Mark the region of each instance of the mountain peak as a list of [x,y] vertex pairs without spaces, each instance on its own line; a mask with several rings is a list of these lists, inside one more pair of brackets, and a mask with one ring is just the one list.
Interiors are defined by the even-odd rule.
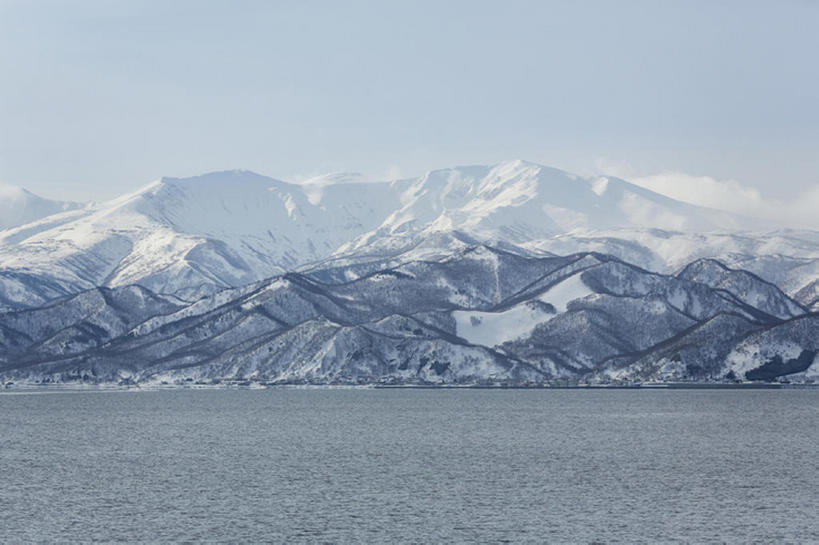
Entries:
[[41,197],[20,186],[0,183],[0,229],[8,229],[24,225],[52,215],[67,211],[80,209],[84,207],[85,203],[53,200]]
[[260,182],[285,183],[278,180],[262,175],[250,170],[240,169],[234,169],[230,170],[214,171],[190,177],[178,177],[164,176],[160,178],[159,183],[185,183],[189,184],[218,183],[231,184],[229,183]]
[[34,196],[31,192],[19,186],[10,184],[0,183],[0,199],[4,200],[11,199],[22,199],[22,198]]

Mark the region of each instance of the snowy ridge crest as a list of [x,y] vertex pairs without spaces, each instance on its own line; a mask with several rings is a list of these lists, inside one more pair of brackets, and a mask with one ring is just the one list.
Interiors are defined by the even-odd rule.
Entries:
[[[593,251],[609,254],[654,271],[669,273],[698,258],[714,258],[749,271],[796,295],[819,277],[819,234],[812,232],[781,231],[754,235],[752,220],[682,203],[613,177],[583,177],[523,161],[509,161],[495,165],[458,167],[431,171],[420,177],[387,182],[366,182],[352,174],[325,175],[293,184],[244,170],[216,172],[190,178],[164,178],[112,201],[93,205],[53,204],[35,220],[0,231],[0,308],[33,308],[56,297],[100,286],[113,287],[135,284],[190,300],[279,274],[339,261],[389,260],[415,249],[415,258],[454,250],[465,240],[506,244],[540,255]],[[56,206],[65,212],[49,213]]]

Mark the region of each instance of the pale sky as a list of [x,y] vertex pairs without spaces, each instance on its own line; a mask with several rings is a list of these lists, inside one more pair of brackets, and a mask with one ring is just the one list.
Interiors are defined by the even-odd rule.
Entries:
[[46,197],[102,201],[165,175],[186,176],[219,169],[245,168],[288,181],[330,171],[357,171],[373,179],[422,174],[426,169],[520,158],[584,174],[606,172],[700,196],[700,188],[716,183],[714,195],[733,184],[758,198],[795,202],[819,189],[819,1],[548,2],[544,1],[281,1],[56,1],[0,0],[0,181],[20,185]]

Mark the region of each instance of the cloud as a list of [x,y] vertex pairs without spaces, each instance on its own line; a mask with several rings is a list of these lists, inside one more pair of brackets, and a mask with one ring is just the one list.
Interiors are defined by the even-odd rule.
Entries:
[[402,169],[398,165],[392,164],[387,169],[384,177],[383,178],[390,181],[400,179],[402,176]]
[[706,176],[696,176],[678,172],[666,172],[658,174],[640,177],[633,177],[628,180],[635,184],[678,200],[702,206],[721,209],[737,213],[754,216],[764,212],[765,201],[758,190],[746,187],[734,180],[719,180]]
[[594,162],[595,170],[594,174],[600,174],[613,176],[628,180],[638,175],[637,171],[632,164],[625,160],[619,159],[613,159],[609,157],[597,157]]
[[610,174],[622,177],[635,184],[677,200],[696,205],[718,209],[750,217],[771,221],[784,227],[819,229],[819,183],[791,200],[780,200],[769,198],[756,189],[746,186],[735,180],[720,180],[707,176],[698,176],[672,171],[644,176],[628,176],[628,171],[634,172],[630,167],[620,168],[624,165],[610,165],[607,170]]

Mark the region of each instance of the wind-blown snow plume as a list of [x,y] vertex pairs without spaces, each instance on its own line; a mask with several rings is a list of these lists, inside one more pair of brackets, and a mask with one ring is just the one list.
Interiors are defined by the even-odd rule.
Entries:
[[773,199],[765,196],[759,190],[745,186],[734,180],[720,180],[707,176],[696,176],[679,172],[665,172],[659,174],[630,178],[632,183],[680,201],[730,212],[753,218],[757,218],[774,226],[819,229],[819,183],[791,200]]

